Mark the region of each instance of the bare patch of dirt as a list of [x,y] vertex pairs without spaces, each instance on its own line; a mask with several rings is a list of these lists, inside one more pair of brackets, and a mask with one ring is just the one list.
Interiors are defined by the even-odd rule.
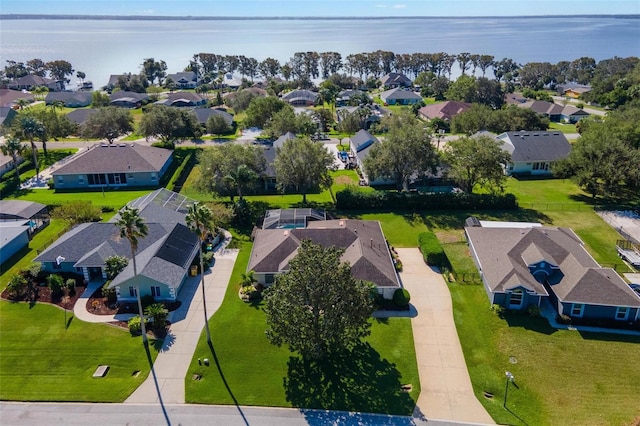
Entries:
[[334,183],[337,184],[346,185],[350,184],[354,184],[358,183],[351,178],[352,177],[341,175],[343,176],[338,176],[334,179]]

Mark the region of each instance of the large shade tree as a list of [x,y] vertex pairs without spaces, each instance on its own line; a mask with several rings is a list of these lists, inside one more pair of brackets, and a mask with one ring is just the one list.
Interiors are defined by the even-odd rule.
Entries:
[[214,228],[213,215],[212,211],[205,205],[200,203],[195,203],[188,207],[188,212],[186,216],[186,223],[189,229],[197,235],[200,241],[199,259],[200,265],[201,284],[202,290],[204,318],[206,334],[208,343],[211,344],[211,336],[208,321],[204,272],[203,252],[202,248],[209,235]]
[[266,333],[270,342],[276,345],[288,345],[291,351],[298,352],[304,359],[317,360],[325,358],[333,352],[351,348],[370,333],[368,320],[373,310],[373,301],[371,295],[371,288],[367,283],[353,278],[349,264],[340,260],[343,250],[335,247],[323,247],[305,239],[296,256],[290,262],[289,271],[277,277],[275,284],[266,291],[265,306],[268,327]]
[[309,191],[317,187],[323,187],[330,186],[332,182],[329,173],[333,165],[333,157],[323,144],[313,142],[307,137],[296,137],[285,142],[282,147],[278,147],[274,165],[276,176],[277,187],[282,192],[292,189],[303,195],[303,203],[307,202],[306,196]]
[[136,254],[138,247],[138,240],[147,236],[148,232],[148,227],[144,220],[140,215],[138,209],[126,206],[119,212],[119,216],[114,225],[119,229],[121,239],[125,238],[129,241],[132,257],[135,288],[141,327],[141,331],[144,345],[147,346],[148,342],[141,300],[139,283],[137,271]]
[[81,136],[87,138],[93,138],[106,139],[111,144],[117,138],[129,132],[133,131],[133,118],[129,110],[112,106],[108,107],[100,108],[93,114],[89,116],[86,122],[81,125]]
[[140,123],[139,128],[140,132],[147,137],[158,137],[161,141],[166,143],[173,142],[182,138],[192,138],[198,136],[200,127],[195,116],[192,112],[179,108],[162,105],[154,105],[144,114]]
[[408,191],[411,179],[421,177],[434,170],[438,163],[438,156],[435,148],[432,144],[430,130],[421,122],[412,115],[410,111],[404,111],[383,119],[382,127],[388,129],[383,142],[372,147],[369,154],[364,161],[364,168],[371,181],[380,178],[393,179],[400,190]]
[[221,196],[229,196],[233,202],[236,195],[242,200],[247,190],[251,189],[259,177],[263,175],[266,168],[266,161],[261,148],[253,145],[229,144],[222,144],[202,151],[198,156],[201,172],[196,182],[196,188],[202,193],[211,193]]
[[510,160],[510,154],[502,149],[495,139],[485,136],[478,137],[464,137],[448,142],[444,150],[444,161],[448,166],[447,175],[457,183],[463,191],[471,193],[476,185],[494,192],[502,191],[506,178],[503,167]]

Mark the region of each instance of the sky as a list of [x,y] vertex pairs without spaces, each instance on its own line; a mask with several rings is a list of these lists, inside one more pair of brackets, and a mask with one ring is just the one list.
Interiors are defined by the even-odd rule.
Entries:
[[337,17],[450,16],[510,16],[539,15],[640,14],[640,0],[458,0],[244,0],[55,0],[0,0],[0,14],[64,14],[99,15],[189,16],[272,17],[300,17],[304,16]]

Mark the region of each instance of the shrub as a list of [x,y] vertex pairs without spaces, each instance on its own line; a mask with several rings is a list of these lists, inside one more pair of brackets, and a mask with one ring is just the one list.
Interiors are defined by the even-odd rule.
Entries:
[[528,308],[528,313],[530,317],[535,318],[540,317],[541,315],[540,308],[536,305],[530,305]]
[[512,194],[485,194],[463,193],[421,193],[405,192],[383,191],[363,192],[354,187],[348,187],[336,193],[336,207],[340,210],[384,209],[423,210],[485,210],[498,209],[502,210],[517,209],[518,205],[516,197]]
[[129,330],[132,334],[137,333],[141,333],[141,325],[140,318],[139,316],[135,316],[128,320],[128,326]]
[[205,266],[211,264],[214,258],[214,252],[212,251],[210,252],[204,252],[203,255],[203,262]]
[[410,300],[410,296],[409,291],[403,288],[400,288],[395,290],[394,294],[392,299],[394,304],[399,307],[404,307],[408,306]]
[[65,284],[69,295],[72,296],[73,296],[77,293],[76,292],[75,288],[76,280],[72,278],[68,278],[70,279],[67,279]]
[[168,311],[162,303],[155,303],[148,306],[145,310],[145,316],[151,318],[153,323],[152,327],[154,331],[160,331],[165,329],[166,322],[168,315]]
[[116,292],[115,288],[109,288],[110,283],[111,285],[111,280],[109,280],[105,282],[105,283],[102,287],[101,291],[103,296],[107,298],[107,302],[108,304],[112,304],[116,302],[117,298]]
[[151,305],[155,303],[155,300],[153,296],[149,294],[148,294],[141,297],[141,302],[143,309],[144,309]]
[[10,296],[17,298],[21,297],[26,293],[28,286],[28,281],[24,276],[17,274],[12,275],[6,288]]
[[33,280],[37,280],[43,278],[43,273],[41,263],[31,263],[23,272],[28,275],[27,278],[29,278]]
[[449,266],[448,261],[439,241],[434,233],[430,232],[423,232],[418,235],[418,242],[420,250],[423,255],[424,260],[428,265],[440,267]]
[[63,278],[57,274],[52,274],[47,277],[47,285],[51,291],[53,297],[61,295],[64,282]]
[[505,308],[502,306],[497,304],[493,304],[491,308],[491,310],[495,312],[500,318],[504,318],[506,313],[506,308]]
[[129,261],[126,257],[117,255],[113,255],[108,257],[105,261],[105,271],[108,279],[111,280],[117,276],[127,266]]

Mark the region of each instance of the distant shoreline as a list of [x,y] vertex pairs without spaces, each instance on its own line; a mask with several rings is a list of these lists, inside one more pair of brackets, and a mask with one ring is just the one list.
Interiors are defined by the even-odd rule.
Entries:
[[592,15],[534,15],[512,16],[405,16],[383,17],[361,17],[357,16],[347,17],[306,16],[300,17],[277,16],[267,17],[201,16],[159,16],[137,15],[88,15],[66,14],[0,14],[0,20],[118,20],[145,21],[189,20],[209,21],[214,20],[235,20],[242,21],[259,20],[263,21],[272,20],[326,20],[330,21],[341,20],[405,20],[456,19],[538,19],[561,18],[587,18],[640,19],[640,14],[621,15],[617,14],[606,15],[602,14]]

